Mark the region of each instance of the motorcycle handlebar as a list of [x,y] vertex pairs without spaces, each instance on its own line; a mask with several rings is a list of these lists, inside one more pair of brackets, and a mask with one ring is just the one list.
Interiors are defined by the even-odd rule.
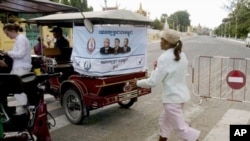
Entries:
[[54,77],[58,77],[62,76],[62,73],[60,72],[51,74],[47,73],[41,74],[36,76],[38,80],[38,82],[41,82],[47,79]]
[[62,76],[62,72],[57,72],[59,73],[48,74],[49,77],[58,77]]
[[33,80],[38,79],[40,81],[41,81],[54,77],[58,77],[62,76],[62,72],[57,72],[59,73],[52,73],[54,74],[46,73],[45,73],[37,75],[33,73],[29,73],[21,76],[22,81],[24,82]]

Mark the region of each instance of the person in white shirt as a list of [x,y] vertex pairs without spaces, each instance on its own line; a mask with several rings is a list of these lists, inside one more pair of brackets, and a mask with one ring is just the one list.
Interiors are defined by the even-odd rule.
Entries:
[[189,127],[189,125],[185,122],[183,114],[183,109],[184,103],[190,99],[190,94],[186,82],[186,78],[188,63],[186,56],[182,50],[182,43],[178,34],[173,30],[169,29],[165,29],[161,35],[161,41],[160,43],[161,49],[165,51],[161,54],[157,60],[157,63],[149,78],[138,80],[134,83],[139,87],[150,88],[155,86],[162,81],[163,87],[162,97],[163,107],[163,111],[159,118],[160,134],[159,141],[167,141],[170,135],[171,131],[174,131],[181,138],[186,141],[198,141],[199,135],[200,135],[200,131],[193,128]]
[[[10,73],[13,74],[22,75],[26,74],[30,72],[32,67],[31,62],[31,49],[29,41],[27,37],[19,32],[20,28],[21,29],[19,25],[15,24],[9,24],[11,23],[4,25],[3,30],[6,35],[11,39],[15,39],[15,42],[12,50],[3,52],[4,55],[6,55],[10,56],[13,60],[13,65]],[[16,94],[14,95],[17,101],[20,105],[21,106],[25,106],[27,103],[27,95],[23,93],[19,94]]]

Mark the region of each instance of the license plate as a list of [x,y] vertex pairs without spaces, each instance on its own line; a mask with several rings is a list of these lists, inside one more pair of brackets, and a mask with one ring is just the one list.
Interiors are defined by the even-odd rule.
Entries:
[[126,92],[128,93],[123,93],[118,95],[119,101],[124,101],[138,96],[137,90],[133,90],[135,91]]

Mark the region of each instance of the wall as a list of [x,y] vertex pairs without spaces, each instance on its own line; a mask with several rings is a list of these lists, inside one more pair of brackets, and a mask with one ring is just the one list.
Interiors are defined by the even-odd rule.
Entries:
[[[53,48],[53,43],[54,39],[53,34],[49,31],[52,29],[47,26],[39,27],[37,27],[33,25],[29,25],[21,24],[21,28],[22,26],[24,30],[23,34],[25,34],[28,38],[30,42],[32,50],[33,48],[33,47],[37,42],[37,40],[36,40],[38,36],[42,35],[42,40],[44,44],[45,45],[49,47]],[[7,51],[12,49],[14,44],[15,40],[11,40],[11,39],[7,37],[3,31],[3,23],[0,22],[0,50],[5,50]],[[64,33],[67,34],[67,38],[68,38],[70,42],[70,46],[72,47],[73,46],[72,41],[72,29],[68,28],[66,29],[64,29]],[[51,46],[48,46],[47,42],[46,41],[46,36],[48,35],[52,41],[50,45]],[[41,30],[41,34],[40,32]]]

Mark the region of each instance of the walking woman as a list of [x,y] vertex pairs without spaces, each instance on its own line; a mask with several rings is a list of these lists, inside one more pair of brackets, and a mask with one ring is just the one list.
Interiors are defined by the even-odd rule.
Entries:
[[[20,29],[21,29],[19,25],[15,24],[5,24],[3,28],[4,33],[11,39],[14,39],[15,41],[13,48],[11,51],[6,51],[2,53],[5,55],[7,55],[13,59],[13,63],[11,71],[11,74],[16,74],[21,76],[30,72],[32,67],[31,62],[31,51],[30,44],[28,38],[24,35],[20,33],[19,34]],[[17,101],[20,105],[21,106],[19,109],[21,112],[25,110],[22,106],[25,106],[27,103],[27,98],[26,94],[22,93],[20,94],[16,94],[14,95]],[[17,113],[19,112],[18,110]]]
[[171,131],[173,131],[182,139],[186,141],[197,141],[200,134],[200,131],[192,128],[185,122],[183,113],[183,109],[184,103],[188,101],[190,97],[189,91],[186,82],[186,77],[187,71],[188,61],[185,55],[182,51],[182,43],[178,34],[173,30],[169,29],[165,29],[161,34],[161,38],[160,47],[164,51],[159,57],[155,68],[152,72],[149,78],[136,81],[136,85],[139,87],[149,88],[153,87],[162,82],[163,88],[162,97],[163,107],[163,111],[159,118],[160,134],[159,141],[167,141],[170,135]]

